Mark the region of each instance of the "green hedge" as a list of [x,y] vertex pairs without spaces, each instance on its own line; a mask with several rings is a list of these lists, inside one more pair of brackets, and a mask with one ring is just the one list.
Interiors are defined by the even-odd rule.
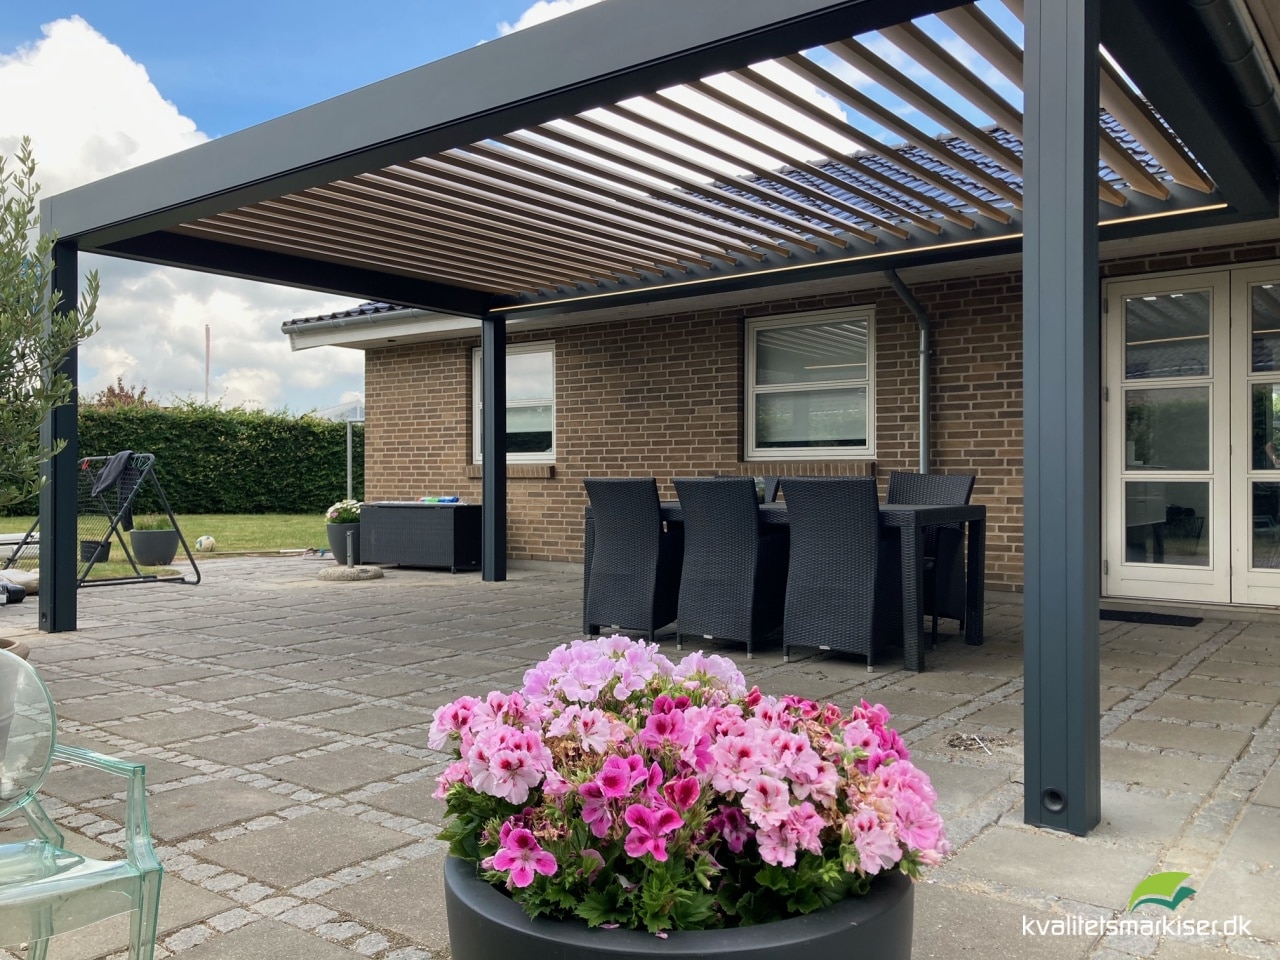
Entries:
[[[124,449],[155,454],[159,480],[176,514],[319,513],[346,496],[346,424],[317,418],[193,405],[174,409],[123,406],[112,409],[81,408],[79,415],[79,456],[107,456]],[[353,496],[363,498],[364,433],[362,424],[353,425]]]

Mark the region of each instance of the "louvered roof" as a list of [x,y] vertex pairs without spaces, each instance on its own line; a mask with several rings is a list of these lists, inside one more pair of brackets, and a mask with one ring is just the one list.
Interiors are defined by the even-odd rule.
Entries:
[[[49,212],[62,237],[77,236],[82,249],[280,281],[457,313],[538,308],[610,296],[641,296],[757,279],[781,272],[848,269],[897,257],[972,255],[966,248],[1015,243],[1021,234],[1022,176],[1021,0],[980,0],[976,4],[793,1],[782,19],[764,3],[704,0],[699,13],[724,16],[718,40],[712,23],[689,23],[690,47],[652,35],[651,17],[686,7],[669,0],[612,0],[308,110],[203,146],[125,175],[138,215],[104,222],[105,194],[56,198]],[[1230,209],[1231,198],[1105,43],[1100,58],[1098,214],[1103,225],[1138,224]],[[460,84],[507,65],[514,76],[487,79],[500,91],[519,89],[518,66],[550,51],[587,60],[586,71],[611,67],[607,51],[583,48],[585,39],[617,50],[618,67],[531,105],[512,100],[432,128],[412,128],[391,139],[370,111],[391,101],[408,118],[407,90],[427,98],[467,97],[439,87],[452,77]],[[648,62],[625,61],[617,32],[634,34]],[[273,155],[275,176],[256,176],[255,148]],[[203,193],[189,185],[204,171],[226,164]],[[316,163],[287,165],[313,140]]]

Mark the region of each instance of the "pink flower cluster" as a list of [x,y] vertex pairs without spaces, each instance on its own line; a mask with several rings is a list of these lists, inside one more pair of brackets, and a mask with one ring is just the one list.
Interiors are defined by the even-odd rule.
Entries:
[[731,660],[694,652],[675,665],[653,645],[616,636],[563,645],[527,673],[520,692],[461,698],[436,710],[428,743],[436,750],[452,745],[456,758],[439,777],[436,794],[471,832],[449,834],[456,849],[479,850],[481,866],[520,896],[555,887],[566,898],[616,885],[621,896],[643,883],[647,870],[686,870],[689,885],[748,884],[750,872],[767,866],[793,868],[806,857],[839,864],[850,874],[866,878],[895,867],[915,877],[922,866],[938,864],[950,852],[929,778],[914,765],[884,706],[861,704],[850,711],[793,697],[772,698],[750,689]]

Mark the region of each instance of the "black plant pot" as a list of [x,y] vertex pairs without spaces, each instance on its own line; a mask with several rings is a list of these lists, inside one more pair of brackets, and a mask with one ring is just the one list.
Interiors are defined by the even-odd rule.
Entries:
[[328,542],[332,553],[336,561],[341,565],[345,565],[347,561],[347,539],[346,535],[349,530],[352,534],[351,540],[353,556],[351,561],[355,564],[360,564],[360,523],[326,523]]
[[174,561],[179,545],[178,531],[174,529],[142,530],[134,529],[130,534],[131,545],[137,563],[144,566],[162,566],[170,564]]
[[776,960],[781,957],[893,960],[910,960],[913,919],[913,885],[907,877],[897,871],[877,878],[867,896],[848,899],[822,911],[774,923],[726,930],[671,932],[665,940],[641,931],[592,929],[579,922],[529,918],[520,906],[502,892],[477,877],[474,864],[450,856],[445,863],[445,894],[452,960],[506,960],[551,957],[562,960],[684,960],[711,958],[718,960]]
[[111,545],[110,541],[82,540],[80,544],[80,551],[81,561],[85,563],[94,562],[108,562],[109,558]]

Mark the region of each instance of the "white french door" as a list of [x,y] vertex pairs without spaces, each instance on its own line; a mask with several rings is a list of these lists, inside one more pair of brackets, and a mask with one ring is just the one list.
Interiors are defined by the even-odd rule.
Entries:
[[1280,474],[1270,453],[1280,447],[1280,265],[1110,282],[1104,289],[1106,344],[1104,359],[1104,594],[1110,596],[1223,603],[1280,604]]

